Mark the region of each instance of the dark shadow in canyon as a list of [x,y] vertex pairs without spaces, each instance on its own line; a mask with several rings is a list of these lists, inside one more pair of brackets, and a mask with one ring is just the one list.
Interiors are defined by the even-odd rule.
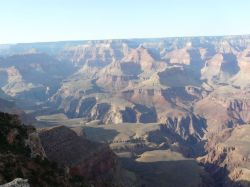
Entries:
[[236,181],[232,181],[229,177],[230,172],[227,168],[227,165],[226,165],[223,167],[221,167],[215,164],[210,164],[211,163],[207,164],[201,164],[210,175],[214,182],[214,186],[212,187],[246,187],[250,186],[250,181],[241,181],[243,180]]
[[[165,186],[172,187],[195,186],[193,182],[196,180],[199,180],[200,174],[198,173],[199,167],[198,163],[194,160],[187,160],[167,161],[145,162],[137,162],[131,159],[125,158],[120,158],[121,162],[124,168],[135,173],[140,180],[140,187],[156,187],[154,186],[162,187],[167,187]],[[206,181],[206,183],[211,182],[211,187],[212,187],[212,181]]]
[[207,174],[201,173],[198,172],[198,167],[200,166],[198,162],[194,160],[187,160],[167,161],[145,162],[136,162],[135,160],[127,158],[120,158],[123,167],[130,171],[134,172],[140,180],[140,187],[156,187],[154,186],[163,187],[167,186],[170,187],[181,187],[185,186],[188,187],[188,185],[193,186],[191,184],[193,180],[197,180],[200,176],[204,187],[245,187],[250,185],[250,181],[233,181],[228,177],[229,171],[225,168],[214,165],[206,165]]

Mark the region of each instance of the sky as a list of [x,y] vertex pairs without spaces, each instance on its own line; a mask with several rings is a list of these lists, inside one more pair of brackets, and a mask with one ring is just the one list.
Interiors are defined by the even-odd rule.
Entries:
[[235,35],[246,34],[250,34],[250,0],[0,0],[0,44],[13,43],[23,43],[53,41],[82,40],[109,39],[140,38],[170,37],[179,36]]

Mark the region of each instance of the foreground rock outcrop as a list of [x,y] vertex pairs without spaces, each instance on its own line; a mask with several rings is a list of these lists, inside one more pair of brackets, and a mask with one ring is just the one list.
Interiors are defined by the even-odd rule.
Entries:
[[27,179],[17,178],[12,181],[3,185],[0,185],[0,187],[30,187],[30,186]]

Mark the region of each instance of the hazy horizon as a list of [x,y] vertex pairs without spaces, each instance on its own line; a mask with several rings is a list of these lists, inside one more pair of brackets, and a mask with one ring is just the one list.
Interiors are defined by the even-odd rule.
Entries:
[[160,39],[177,38],[192,38],[209,37],[231,37],[250,36],[250,34],[233,34],[231,35],[199,35],[181,36],[174,36],[152,37],[144,37],[138,38],[140,37],[132,38],[134,37],[128,38],[109,38],[91,39],[86,39],[64,40],[58,40],[40,41],[25,42],[7,43],[0,43],[0,45],[8,45],[25,44],[31,44],[38,43],[36,44],[43,43],[50,43],[65,42],[69,42],[94,41],[98,41],[115,40],[141,40]]

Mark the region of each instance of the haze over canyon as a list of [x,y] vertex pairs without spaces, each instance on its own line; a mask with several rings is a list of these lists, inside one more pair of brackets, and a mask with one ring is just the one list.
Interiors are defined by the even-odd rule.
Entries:
[[[250,35],[240,36],[216,36],[137,39],[101,40],[13,44],[0,45],[0,133],[1,137],[0,156],[8,159],[0,159],[0,166],[6,166],[0,172],[0,184],[4,184],[16,179],[29,186],[89,186],[102,187],[107,186],[126,187],[130,186],[141,187],[155,186],[164,187],[250,187]],[[32,170],[41,170],[35,177]],[[17,114],[22,122],[16,119]],[[8,170],[8,163],[12,169]],[[54,175],[46,176],[50,172]],[[23,150],[17,149],[18,145]]]

